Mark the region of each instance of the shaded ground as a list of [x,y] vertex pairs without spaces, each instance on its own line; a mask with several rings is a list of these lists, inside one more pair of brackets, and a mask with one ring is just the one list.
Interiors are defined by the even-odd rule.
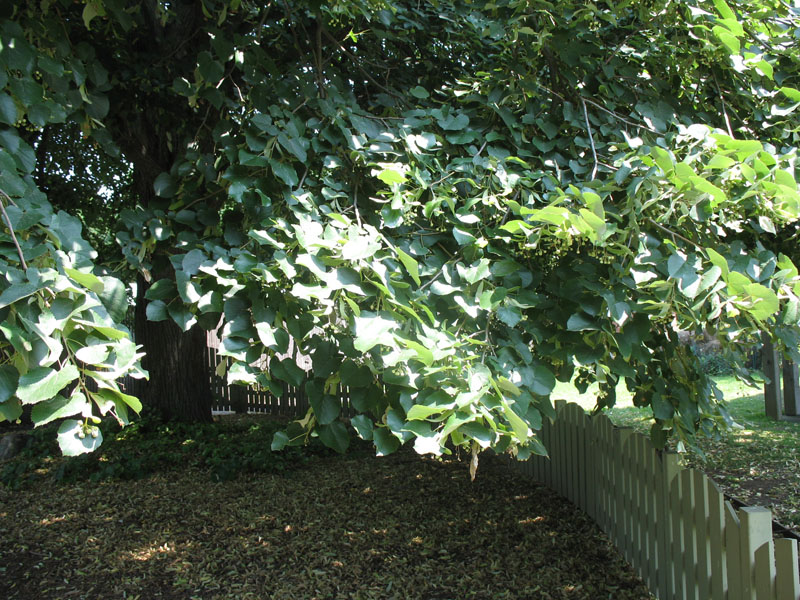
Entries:
[[470,483],[465,463],[428,461],[403,452],[385,459],[362,455],[342,457],[318,456],[281,474],[249,473],[223,483],[210,482],[208,473],[195,468],[173,469],[135,481],[80,482],[57,485],[45,478],[14,491],[0,485],[0,598],[227,598],[318,599],[327,598],[498,599],[650,599],[645,587],[586,516],[548,490],[514,476],[502,466],[483,460],[475,483]]

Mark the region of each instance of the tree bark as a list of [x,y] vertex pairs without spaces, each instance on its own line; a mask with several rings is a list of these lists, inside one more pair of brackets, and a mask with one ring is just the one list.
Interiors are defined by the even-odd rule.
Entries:
[[212,422],[211,410],[213,399],[206,360],[207,344],[205,331],[196,326],[184,333],[172,320],[153,322],[146,318],[147,301],[144,296],[148,284],[139,276],[135,314],[134,335],[137,344],[143,344],[146,354],[142,365],[149,373],[149,381],[139,380],[134,385],[134,395],[140,398],[147,414],[156,415],[164,419],[188,422]]

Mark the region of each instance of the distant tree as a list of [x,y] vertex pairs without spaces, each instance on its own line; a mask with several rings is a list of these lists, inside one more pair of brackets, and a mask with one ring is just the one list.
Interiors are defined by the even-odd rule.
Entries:
[[[615,385],[623,379],[639,405],[653,408],[653,441],[662,445],[669,434],[689,443],[698,431],[711,431],[725,420],[718,392],[676,333],[714,327],[729,348],[744,347],[764,328],[794,353],[798,345],[800,277],[791,257],[771,251],[777,234],[795,236],[800,200],[796,179],[798,80],[797,10],[781,2],[521,2],[391,2],[356,0],[259,3],[243,1],[145,2],[59,1],[16,8],[2,30],[5,71],[0,120],[9,126],[0,143],[18,144],[17,126],[75,123],[99,153],[131,163],[136,207],[121,214],[118,241],[139,282],[136,337],[148,353],[149,384],[139,392],[144,402],[175,416],[203,418],[211,405],[195,355],[205,330],[223,322],[221,352],[229,382],[279,391],[281,383],[304,385],[312,406],[307,416],[276,436],[273,448],[302,442],[313,433],[336,450],[346,450],[351,432],[371,441],[382,455],[412,440],[418,452],[440,454],[450,445],[510,451],[521,458],[545,451],[537,437],[543,419],[554,417],[551,397],[556,381],[600,382],[599,409],[613,405]],[[346,385],[358,415],[345,425],[333,389]],[[291,340],[314,361],[310,379],[285,354]],[[28,184],[7,192],[23,211],[35,192]],[[31,301],[11,293],[3,306],[16,312]],[[18,256],[9,245],[3,260],[17,269]],[[31,220],[15,226],[24,237],[34,230]],[[13,178],[35,166],[14,162]],[[27,283],[21,271],[5,290]]]

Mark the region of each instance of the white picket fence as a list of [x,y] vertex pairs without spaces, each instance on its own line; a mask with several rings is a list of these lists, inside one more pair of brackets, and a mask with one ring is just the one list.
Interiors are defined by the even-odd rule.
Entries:
[[792,539],[773,539],[771,511],[758,507],[746,507],[736,511],[713,482],[701,471],[680,468],[676,454],[656,451],[648,438],[627,428],[616,428],[605,414],[590,418],[579,405],[559,401],[555,423],[545,422],[540,437],[550,453],[550,458],[537,456],[517,464],[522,472],[551,487],[588,513],[607,534],[660,600],[800,600],[800,580],[797,542]]

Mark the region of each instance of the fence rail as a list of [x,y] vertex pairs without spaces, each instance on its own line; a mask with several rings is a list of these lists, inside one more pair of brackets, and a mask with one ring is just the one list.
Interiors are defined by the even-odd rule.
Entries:
[[648,438],[627,428],[617,428],[606,415],[589,417],[579,405],[557,402],[558,417],[554,423],[545,422],[541,433],[542,441],[550,453],[550,458],[536,456],[516,464],[522,472],[551,487],[587,512],[607,534],[660,600],[800,600],[800,581],[797,541],[792,539],[773,539],[771,511],[758,507],[744,507],[737,511],[712,481],[700,471],[680,468],[676,454],[656,451]]

